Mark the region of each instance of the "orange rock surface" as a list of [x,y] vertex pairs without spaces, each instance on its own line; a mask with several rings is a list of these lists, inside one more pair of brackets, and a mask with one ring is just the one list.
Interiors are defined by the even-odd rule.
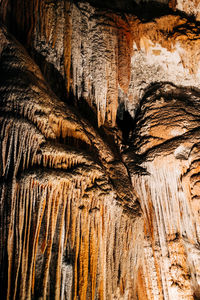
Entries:
[[136,3],[115,1],[111,4],[92,2],[93,6],[86,2],[23,0],[1,0],[0,5],[1,26],[0,35],[1,78],[0,83],[0,273],[0,299],[141,299],[179,299],[191,300],[200,298],[200,220],[199,189],[200,159],[199,150],[200,90],[200,44],[199,1],[165,1],[153,3]]

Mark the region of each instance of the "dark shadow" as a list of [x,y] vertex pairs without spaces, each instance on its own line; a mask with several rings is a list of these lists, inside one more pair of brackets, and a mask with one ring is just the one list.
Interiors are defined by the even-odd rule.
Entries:
[[97,119],[97,113],[96,108],[95,106],[91,104],[91,105],[82,97],[78,100],[76,100],[76,105],[79,112],[81,114],[85,117],[85,119],[89,120],[91,125],[95,128],[99,127],[98,126]]
[[81,98],[76,102],[76,106],[78,110],[79,115],[81,115],[81,117],[89,122],[98,133],[107,145],[112,149],[113,153],[115,153],[116,157],[120,158],[120,155],[114,140],[114,135],[113,130],[109,125],[105,123],[103,126],[98,127],[97,114],[97,109],[95,104],[90,104],[83,98]]
[[163,81],[165,82],[154,82],[147,86],[145,90],[136,114],[137,115],[140,110],[142,105],[147,101],[149,96],[153,96],[153,99],[158,99],[163,97],[164,98],[166,102],[171,101],[174,97],[178,100],[182,102],[184,102],[188,105],[194,107],[197,103],[198,105],[198,110],[199,108],[199,103],[200,89],[196,87],[190,86],[180,86],[176,85],[171,82]]
[[44,77],[57,97],[62,101],[69,104],[73,104],[71,102],[73,101],[73,97],[69,96],[66,91],[65,81],[62,75],[61,74],[55,67],[52,63],[47,62],[46,57],[40,53],[39,54],[36,50],[32,49],[31,52],[31,56],[40,68]]
[[118,106],[117,119],[117,124],[122,133],[123,142],[124,144],[128,144],[129,142],[130,133],[132,132],[135,126],[135,121],[130,114],[125,108],[124,104],[123,103]]
[[167,0],[166,3],[160,3],[157,1],[140,1],[139,5],[136,1],[124,0],[112,0],[108,1],[96,0],[84,0],[80,1],[76,0],[71,1],[74,3],[81,9],[79,6],[79,3],[89,3],[93,6],[103,11],[108,10],[113,12],[114,13],[118,13],[122,15],[125,14],[133,14],[137,16],[141,21],[146,22],[153,20],[155,18],[170,14],[171,15],[178,15],[187,19],[193,22],[200,23],[195,20],[195,16],[192,15],[190,16],[183,12],[178,10],[174,10],[168,6],[168,2]]
[[[80,8],[79,3],[88,3],[93,6],[99,9],[99,13],[105,15],[105,12],[111,12],[119,14],[126,19],[125,14],[131,14],[135,15],[143,22],[147,22],[153,20],[154,18],[161,17],[168,14],[180,16],[187,19],[187,20],[196,24],[196,25],[200,25],[200,22],[196,20],[194,15],[189,15],[179,10],[174,10],[169,7],[167,0],[166,3],[160,3],[157,1],[146,1],[141,0],[139,4],[133,0],[112,0],[108,1],[102,0],[71,0],[72,4],[73,2],[84,14],[84,9]],[[9,31],[26,47],[28,43],[28,36],[30,32],[32,26],[29,19],[25,19],[25,23],[21,24],[17,18],[16,10],[12,6],[12,0],[8,6],[6,12],[5,9],[1,9],[0,14],[0,21],[4,20],[5,25],[7,26]],[[33,14],[33,18],[32,23],[37,22],[37,15]]]

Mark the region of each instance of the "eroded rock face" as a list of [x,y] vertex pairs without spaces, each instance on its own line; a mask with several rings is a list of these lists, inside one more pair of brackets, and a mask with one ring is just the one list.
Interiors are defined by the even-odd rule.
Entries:
[[[14,4],[10,5],[8,1],[3,1],[1,7],[3,19],[17,36],[27,44],[34,58],[40,66],[47,80],[57,95],[64,99],[71,93],[79,100],[84,99],[94,110],[97,115],[98,124],[102,125],[106,122],[111,126],[116,126],[116,116],[119,103],[124,104],[133,118],[141,98],[145,91],[152,82],[169,81],[177,85],[192,86],[198,87],[199,83],[199,25],[190,19],[181,15],[178,11],[174,11],[167,8],[166,2],[161,2],[162,6],[153,6],[152,13],[148,14],[152,4],[147,3],[141,10],[140,4],[131,7],[133,13],[114,13],[109,9],[97,8],[93,7],[86,2],[69,3],[64,1],[34,1],[24,5],[24,10],[19,11],[18,15],[14,18],[17,7],[23,3],[19,0]],[[169,3],[175,10],[176,5],[183,10],[187,2],[190,6],[190,1],[181,1],[185,4],[180,7],[179,2]],[[18,25],[19,29],[13,28],[13,17]],[[198,7],[195,6],[194,14],[198,14]],[[113,9],[119,6],[113,4]],[[34,9],[34,17],[31,15]]]
[[[29,55],[2,24],[0,31],[1,78],[0,83],[0,128],[1,132],[0,183],[0,257],[1,299],[189,299],[195,299],[200,296],[199,199],[199,118],[200,114],[199,61],[200,30],[198,20],[198,1],[163,1],[140,3],[113,1],[108,5],[92,2],[43,1],[1,0],[0,9],[2,21],[17,38],[26,45]],[[149,13],[149,5],[154,5],[155,11]],[[21,8],[16,15],[17,6]]]
[[[199,156],[198,152],[199,144],[199,111],[200,113],[199,91],[192,90],[187,88],[178,88],[170,84],[156,84],[145,96],[141,103],[141,108],[136,120],[136,127],[133,140],[133,145],[135,152],[140,158],[143,174],[132,175],[133,183],[140,197],[142,206],[146,216],[145,218],[148,235],[155,253],[155,265],[163,266],[157,272],[161,278],[162,284],[162,291],[164,299],[193,299],[193,293],[199,294],[199,224],[199,197],[198,193],[199,177]],[[149,287],[148,291],[152,289],[153,294],[153,298],[160,293],[158,291],[159,286],[152,288],[149,282]],[[147,262],[148,269],[153,268]]]
[[[11,299],[50,298],[61,299],[69,299],[78,297],[82,299],[106,298],[112,295],[117,297],[127,289],[134,293],[136,283],[133,279],[135,271],[131,266],[139,255],[135,241],[140,231],[139,226],[141,222],[139,204],[135,195],[125,166],[92,126],[86,121],[79,119],[73,109],[58,100],[46,84],[39,69],[28,56],[24,49],[20,46],[7,34],[6,30],[2,27],[1,32],[2,49],[1,55],[1,175],[1,297]],[[124,266],[130,264],[129,273]]]

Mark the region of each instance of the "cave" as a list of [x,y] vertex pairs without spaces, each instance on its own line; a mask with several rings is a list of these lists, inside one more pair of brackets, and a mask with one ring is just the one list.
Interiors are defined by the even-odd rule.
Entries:
[[0,0],[0,211],[0,299],[13,300],[41,299],[70,300],[185,300],[200,299],[200,0],[114,0],[110,1],[90,0]]

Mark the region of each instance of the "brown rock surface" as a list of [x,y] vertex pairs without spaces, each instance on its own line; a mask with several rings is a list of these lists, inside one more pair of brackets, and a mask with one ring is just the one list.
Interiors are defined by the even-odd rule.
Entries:
[[[200,52],[199,1],[175,1],[137,2],[113,0],[109,3],[94,1],[89,2],[40,0],[1,0],[0,5],[0,15],[3,24],[0,29],[0,150],[0,299],[110,299],[198,299],[200,295],[200,195],[199,135],[200,125]],[[14,39],[16,38],[25,46],[26,50]]]

